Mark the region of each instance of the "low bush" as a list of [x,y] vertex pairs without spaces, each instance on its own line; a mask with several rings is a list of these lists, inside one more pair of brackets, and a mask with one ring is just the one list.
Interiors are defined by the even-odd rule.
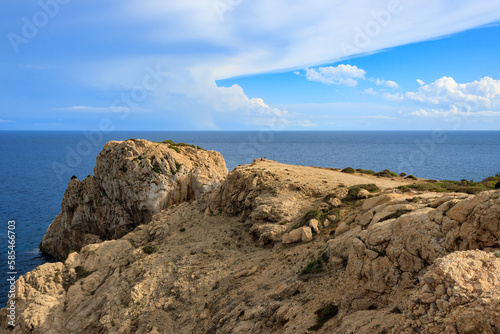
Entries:
[[370,192],[375,192],[381,190],[374,184],[360,184],[358,185],[352,186],[348,188],[350,190],[349,191],[346,197],[343,201],[345,202],[349,202],[356,201],[358,198],[358,194],[361,189],[364,189],[369,191]]
[[158,251],[159,249],[158,245],[147,245],[142,248],[145,253],[148,254],[152,254]]
[[322,209],[324,210],[317,209],[311,210],[305,214],[300,223],[295,226],[295,228],[298,228],[304,226],[308,226],[310,219],[314,219],[318,220],[319,223],[323,223],[327,218],[328,216],[333,215],[339,219],[340,215],[340,209],[338,208],[333,208],[329,209]]
[[367,170],[359,168],[355,170],[357,171],[356,172],[362,173],[365,174],[374,175],[376,172],[372,170]]
[[322,260],[318,259],[317,259],[310,262],[306,265],[306,267],[301,270],[301,274],[305,274],[303,275],[320,272],[324,269],[323,268]]
[[348,167],[341,170],[341,172],[345,173],[349,173],[354,174],[355,172],[355,171],[352,167]]
[[384,170],[379,172],[378,172],[374,174],[375,176],[386,177],[390,178],[391,177],[396,177],[399,175],[387,169]]
[[451,181],[447,180],[443,181],[428,180],[427,182],[417,183],[401,186],[398,188],[403,190],[410,189],[419,191],[440,192],[460,192],[470,194],[475,194],[480,192],[494,189],[495,185],[494,180],[497,177],[492,177],[479,182],[469,181],[465,180],[457,181]]

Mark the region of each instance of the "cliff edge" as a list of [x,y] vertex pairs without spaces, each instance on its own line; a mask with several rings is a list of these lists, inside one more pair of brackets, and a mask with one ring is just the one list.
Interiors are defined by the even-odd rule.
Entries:
[[170,141],[160,143],[132,139],[122,142],[114,141],[108,142],[98,156],[94,170],[94,176],[89,176],[81,181],[74,178],[70,181],[62,201],[61,212],[50,225],[40,245],[41,251],[63,261],[71,251],[78,251],[85,245],[112,239],[118,239],[138,226],[149,222],[153,215],[173,204],[198,199],[204,192],[216,188],[226,177],[228,172],[223,158],[219,153],[184,144],[176,144]]
[[[256,160],[252,164],[236,167],[218,186],[189,202],[172,203],[119,239],[89,244],[70,254],[64,262],[43,264],[16,281],[16,328],[8,329],[7,308],[0,310],[0,329],[14,333],[149,333],[251,334],[264,333],[358,333],[362,334],[413,333],[499,333],[500,325],[500,191],[488,191],[472,194],[452,192],[442,193],[419,189],[443,189],[444,184],[400,177],[384,172],[374,175],[353,171],[346,173],[333,169],[286,165],[271,161]],[[466,191],[477,190],[469,187],[459,189]]]

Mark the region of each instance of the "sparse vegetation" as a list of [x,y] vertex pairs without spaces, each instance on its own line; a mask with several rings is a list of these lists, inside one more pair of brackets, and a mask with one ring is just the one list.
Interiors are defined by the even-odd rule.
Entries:
[[384,170],[379,172],[378,172],[374,174],[375,176],[386,177],[390,178],[393,177],[398,177],[398,174],[391,171],[387,169]]
[[181,232],[185,232],[186,230],[186,228],[182,227],[178,230]]
[[317,259],[310,262],[306,265],[306,267],[301,270],[301,274],[305,274],[303,275],[320,272],[324,269],[323,268],[322,259]]
[[[495,184],[500,180],[500,176],[498,175],[493,177],[490,177],[480,182],[475,182],[472,180],[469,181],[464,179],[460,181],[448,181],[450,180],[440,181],[428,180],[427,182],[417,183],[401,186],[398,188],[404,190],[411,189],[419,191],[440,192],[460,192],[470,194],[475,194],[484,191],[491,190],[495,189]],[[410,178],[413,176],[411,175],[406,178]]]
[[399,174],[399,176],[404,177],[408,174],[405,173],[403,172]]
[[371,170],[367,170],[359,168],[355,170],[357,171],[355,172],[359,172],[359,173],[372,175],[376,173],[375,171]]
[[500,251],[496,251],[498,252],[495,252],[495,256],[498,258],[500,258]]
[[158,245],[147,245],[142,248],[145,253],[148,254],[152,254],[158,251],[159,249]]
[[77,176],[73,175],[71,178],[71,180],[76,179],[77,179]]
[[335,215],[335,217],[339,218],[340,216],[340,209],[338,208],[333,208],[329,209],[325,209],[321,210],[319,209],[311,210],[305,214],[305,215],[301,221],[295,228],[296,228],[308,225],[310,220],[313,219],[319,220],[317,221],[322,224],[327,218],[330,215]]
[[315,325],[307,329],[310,330],[316,331],[323,327],[324,323],[338,314],[338,306],[337,306],[333,304],[329,304],[317,310],[315,313],[317,316],[317,321]]
[[180,153],[180,151],[179,147],[191,147],[197,150],[202,150],[204,149],[200,147],[192,144],[183,143],[183,142],[176,143],[170,139],[160,142],[159,143],[168,145],[178,153]]
[[305,275],[314,273],[318,273],[322,271],[323,269],[323,263],[327,263],[329,259],[328,255],[324,252],[318,259],[311,261],[301,270],[301,274]]
[[409,175],[405,178],[416,180],[418,180],[416,179],[418,178],[413,175]]
[[153,164],[153,169],[157,174],[161,174],[161,172],[160,168],[156,163],[154,166]]
[[355,171],[352,167],[349,167],[342,169],[341,172],[346,173],[354,174],[355,172]]
[[348,188],[350,190],[349,191],[346,197],[343,201],[345,202],[349,202],[357,200],[359,191],[362,189],[368,190],[370,192],[375,192],[381,190],[374,184],[360,184],[358,185],[352,186]]

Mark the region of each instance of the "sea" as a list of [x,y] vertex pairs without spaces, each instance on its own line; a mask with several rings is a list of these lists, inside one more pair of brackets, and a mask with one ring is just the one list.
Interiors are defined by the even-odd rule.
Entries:
[[47,228],[55,216],[60,212],[62,199],[69,180],[74,175],[81,179],[93,174],[96,158],[105,143],[111,140],[125,140],[131,138],[159,141],[170,139],[176,142],[184,142],[223,153],[229,171],[241,164],[247,164],[256,158],[263,157],[287,164],[336,168],[352,167],[380,171],[386,169],[399,173],[403,172],[423,178],[445,180],[459,180],[463,179],[479,181],[500,172],[500,131],[270,131],[196,131],[125,131],[121,132],[81,131],[70,132],[30,131],[0,131],[0,308],[6,304],[10,289],[9,278],[18,277],[44,263],[54,261],[51,257],[42,255],[38,248]]

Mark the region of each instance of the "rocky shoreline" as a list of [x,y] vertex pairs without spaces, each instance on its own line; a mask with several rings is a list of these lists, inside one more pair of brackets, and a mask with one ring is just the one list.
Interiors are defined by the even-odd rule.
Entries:
[[491,190],[474,194],[428,191],[426,181],[391,175],[384,176],[322,168],[286,165],[271,161],[257,161],[236,168],[228,174],[223,158],[219,153],[173,142],[153,143],[141,140],[108,143],[98,157],[94,176],[81,181],[72,179],[64,196],[61,213],[50,226],[41,245],[42,250],[65,262],[43,264],[16,281],[17,324],[15,328],[8,328],[6,308],[0,310],[0,328],[7,333],[381,333],[499,333],[500,327],[500,191]]

